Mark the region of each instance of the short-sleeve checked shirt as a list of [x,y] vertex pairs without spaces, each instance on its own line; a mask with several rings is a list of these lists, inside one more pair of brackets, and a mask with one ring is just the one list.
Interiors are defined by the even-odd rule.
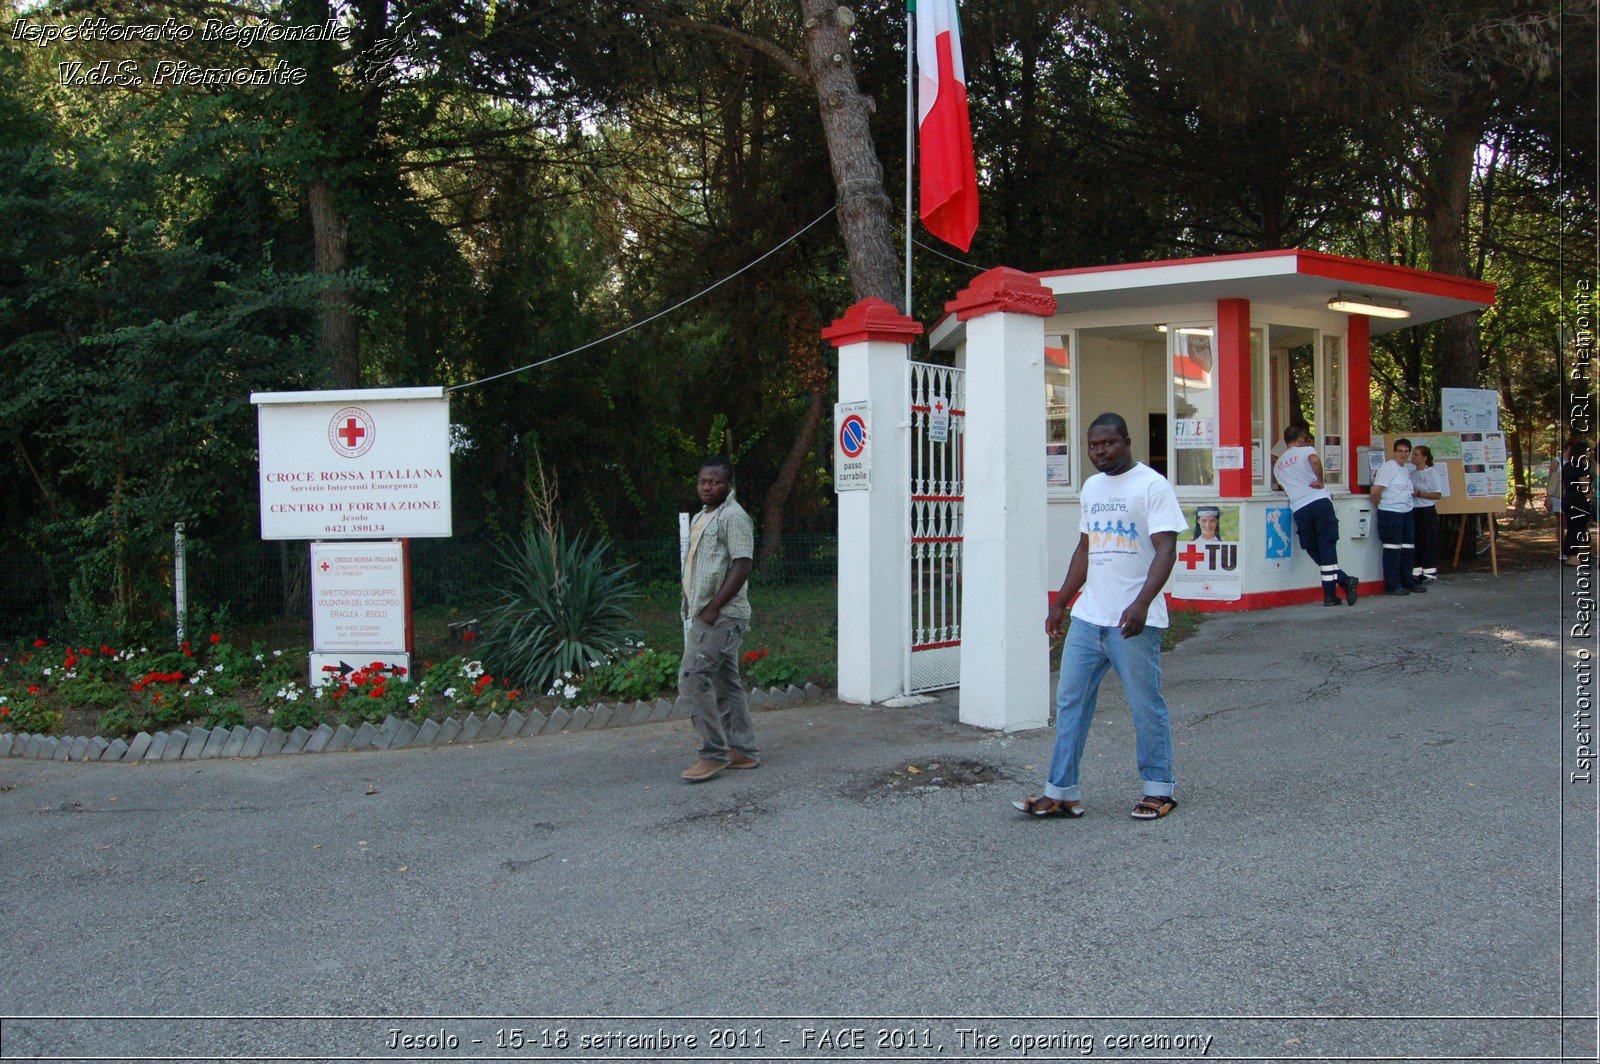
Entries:
[[[722,586],[732,562],[737,559],[753,559],[754,536],[751,518],[731,496],[715,510],[702,510],[692,522],[684,578],[683,618],[687,620],[698,614]],[[746,584],[721,609],[722,618],[748,621],[751,615]]]

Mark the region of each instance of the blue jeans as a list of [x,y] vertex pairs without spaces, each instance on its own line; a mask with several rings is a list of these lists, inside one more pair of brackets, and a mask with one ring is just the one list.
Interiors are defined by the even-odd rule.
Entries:
[[1148,627],[1134,638],[1124,639],[1116,627],[1099,626],[1072,619],[1062,652],[1060,679],[1057,694],[1057,735],[1044,795],[1062,801],[1080,801],[1079,768],[1100,685],[1108,669],[1114,668],[1123,684],[1135,728],[1138,768],[1146,796],[1171,796],[1174,783],[1171,767],[1172,738],[1168,708],[1161,691],[1160,629]]

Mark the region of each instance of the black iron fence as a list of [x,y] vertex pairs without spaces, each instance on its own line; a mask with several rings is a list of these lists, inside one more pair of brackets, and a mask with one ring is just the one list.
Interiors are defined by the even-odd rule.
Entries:
[[[304,542],[217,545],[191,539],[186,546],[187,603],[191,610],[226,610],[231,619],[252,621],[306,617],[309,613],[309,552]],[[75,568],[68,559],[26,555],[0,555],[0,640],[47,635],[67,617]],[[412,586],[414,607],[479,603],[485,599],[499,580],[498,550],[494,546],[446,540],[412,540]],[[833,580],[837,570],[837,535],[831,534],[784,534],[779,549],[769,554],[757,543],[757,578],[767,583],[802,583]],[[643,584],[680,580],[677,539],[615,541],[611,549],[615,562],[634,566],[629,576]],[[152,558],[143,577],[154,620],[169,618],[174,605],[172,558]]]

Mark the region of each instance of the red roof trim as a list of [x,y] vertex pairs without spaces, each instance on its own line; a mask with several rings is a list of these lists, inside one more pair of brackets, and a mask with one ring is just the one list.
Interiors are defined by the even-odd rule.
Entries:
[[1348,284],[1414,292],[1419,294],[1477,302],[1486,305],[1493,305],[1496,289],[1494,284],[1461,277],[1406,267],[1312,252],[1299,252],[1298,272],[1303,275],[1322,277]]

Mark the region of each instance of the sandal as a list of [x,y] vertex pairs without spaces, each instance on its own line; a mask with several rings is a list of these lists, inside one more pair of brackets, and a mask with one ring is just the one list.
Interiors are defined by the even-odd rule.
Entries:
[[1083,816],[1085,811],[1081,802],[1072,802],[1046,797],[1030,797],[1025,799],[1013,801],[1012,806],[1019,811],[1034,817],[1053,817],[1076,818]]
[[1176,808],[1177,804],[1171,796],[1157,796],[1147,795],[1142,797],[1132,810],[1131,815],[1133,819],[1150,820],[1164,817]]

